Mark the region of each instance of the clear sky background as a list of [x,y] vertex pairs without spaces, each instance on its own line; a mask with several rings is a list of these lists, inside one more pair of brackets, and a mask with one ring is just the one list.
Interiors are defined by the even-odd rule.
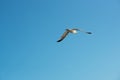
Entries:
[[[120,80],[120,0],[0,0],[0,80]],[[67,36],[65,40],[60,43],[56,42],[60,37],[66,28],[81,28],[87,31],[90,31],[94,34],[90,35],[87,35],[83,33],[79,32],[79,34],[71,34]]]

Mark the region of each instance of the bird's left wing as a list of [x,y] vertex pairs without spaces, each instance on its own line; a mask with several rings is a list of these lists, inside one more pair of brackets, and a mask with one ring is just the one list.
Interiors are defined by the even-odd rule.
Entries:
[[57,42],[60,42],[61,41],[68,35],[69,31],[66,30],[61,37]]

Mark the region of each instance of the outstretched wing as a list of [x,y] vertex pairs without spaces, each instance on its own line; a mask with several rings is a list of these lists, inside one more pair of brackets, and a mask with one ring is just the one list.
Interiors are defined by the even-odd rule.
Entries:
[[83,32],[87,34],[92,34],[92,32],[87,32],[81,29],[74,28],[71,30],[77,30]]
[[66,30],[61,37],[57,42],[60,42],[61,41],[68,35],[69,31]]

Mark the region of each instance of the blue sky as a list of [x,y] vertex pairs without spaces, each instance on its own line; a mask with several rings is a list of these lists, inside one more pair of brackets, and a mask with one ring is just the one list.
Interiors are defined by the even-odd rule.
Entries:
[[[0,80],[119,80],[120,78],[120,39],[119,35],[120,29],[120,1],[118,0],[60,0],[1,0],[0,3],[0,43]],[[67,28],[81,28],[87,31],[90,31],[94,34],[90,35],[87,35],[83,33],[75,34],[77,35],[70,34],[65,40],[60,43],[56,42],[65,30]]]

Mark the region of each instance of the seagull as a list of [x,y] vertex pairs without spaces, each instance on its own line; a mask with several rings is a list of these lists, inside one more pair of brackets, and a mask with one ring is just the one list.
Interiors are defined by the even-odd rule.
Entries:
[[76,34],[78,30],[79,31],[80,31],[87,34],[93,34],[91,32],[87,32],[83,30],[75,28],[71,29],[66,29],[66,30],[57,42],[61,42],[68,34],[69,33],[71,33]]

